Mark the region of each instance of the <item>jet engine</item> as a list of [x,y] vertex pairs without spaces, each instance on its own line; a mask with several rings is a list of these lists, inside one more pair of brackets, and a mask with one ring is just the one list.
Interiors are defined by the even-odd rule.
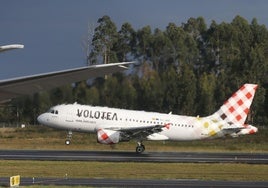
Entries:
[[118,131],[103,129],[99,129],[97,132],[97,141],[102,144],[115,144],[119,142],[120,140],[120,132]]

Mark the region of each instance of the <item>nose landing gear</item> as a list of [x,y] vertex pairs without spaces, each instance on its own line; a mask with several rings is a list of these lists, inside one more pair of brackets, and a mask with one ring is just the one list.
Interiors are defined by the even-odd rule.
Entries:
[[72,131],[68,131],[66,141],[65,139],[65,144],[68,145],[70,145],[72,136]]

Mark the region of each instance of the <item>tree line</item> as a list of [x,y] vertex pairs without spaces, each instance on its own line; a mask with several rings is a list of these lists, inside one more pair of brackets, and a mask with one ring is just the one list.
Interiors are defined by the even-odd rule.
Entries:
[[57,104],[78,102],[84,104],[169,113],[198,116],[206,116],[216,111],[231,94],[237,90],[245,83],[254,83],[259,85],[258,89],[251,108],[248,122],[263,126],[268,124],[268,32],[266,26],[258,24],[257,19],[253,18],[250,23],[241,16],[237,16],[229,23],[222,22],[218,24],[213,20],[208,27],[203,17],[188,19],[186,23],[179,24],[169,23],[164,30],[157,28],[153,30],[149,25],[135,30],[130,23],[124,23],[119,29],[109,16],[105,15],[99,19],[92,35],[92,40],[86,44],[92,48],[87,57],[87,64],[111,63],[134,60],[140,62],[140,66],[134,66],[125,73],[118,73],[95,79],[68,85],[48,91],[15,99],[8,105],[0,109],[1,120],[5,122],[24,122],[35,125],[37,115],[46,111],[50,107]]

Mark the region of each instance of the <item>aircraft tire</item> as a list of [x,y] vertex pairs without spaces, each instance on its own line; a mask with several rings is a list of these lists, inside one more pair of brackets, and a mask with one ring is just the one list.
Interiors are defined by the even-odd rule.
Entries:
[[65,143],[66,145],[70,145],[71,141],[70,140],[66,140]]
[[141,153],[145,151],[145,146],[143,145],[139,145],[141,146],[137,146],[136,149],[136,153],[140,154]]

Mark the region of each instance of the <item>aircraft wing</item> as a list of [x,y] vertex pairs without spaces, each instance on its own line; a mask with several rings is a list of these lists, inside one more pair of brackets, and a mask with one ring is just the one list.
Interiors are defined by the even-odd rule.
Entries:
[[114,128],[116,127],[110,128],[104,128],[106,129],[115,131],[119,131],[124,134],[121,134],[121,136],[124,136],[130,139],[139,139],[143,140],[147,138],[150,134],[151,135],[155,133],[158,133],[164,130],[162,129],[169,126],[167,125],[149,125],[151,126],[147,126],[131,127],[126,127]]
[[4,80],[0,80],[0,103],[7,101],[12,98],[22,95],[30,94],[41,91],[46,90],[63,85],[80,81],[113,73],[120,71],[126,70],[128,68],[124,65],[134,64],[136,62],[123,62],[119,63],[115,63],[96,65],[60,71],[47,73],[15,78]]
[[2,52],[15,49],[19,49],[24,48],[24,45],[18,44],[10,44],[12,45],[8,45],[0,46],[0,52]]

